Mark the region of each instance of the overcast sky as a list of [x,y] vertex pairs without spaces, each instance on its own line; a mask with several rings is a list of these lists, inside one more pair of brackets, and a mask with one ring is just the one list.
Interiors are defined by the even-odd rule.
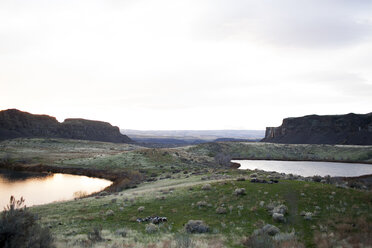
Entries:
[[279,126],[283,118],[315,114],[372,113],[372,0],[244,0],[87,0],[0,0],[0,109],[15,108],[37,114],[49,114],[61,121],[69,117],[79,117],[107,121],[124,129],[263,129],[267,126]]

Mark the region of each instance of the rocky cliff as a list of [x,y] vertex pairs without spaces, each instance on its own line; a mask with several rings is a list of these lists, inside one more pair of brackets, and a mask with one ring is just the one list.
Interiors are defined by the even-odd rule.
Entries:
[[108,123],[104,122],[81,119],[66,119],[64,122],[60,123],[53,117],[46,115],[35,115],[15,109],[7,109],[9,110],[0,111],[0,140],[22,137],[37,137],[60,138],[78,139],[87,140],[102,141],[120,143],[128,143],[133,141],[125,135],[121,134],[118,127],[115,127]]
[[299,144],[337,144],[360,145],[372,145],[372,113],[366,114],[355,114],[351,113],[344,115],[330,115],[324,116],[312,115],[296,118],[288,118],[284,119],[282,125],[278,127],[267,127],[266,129],[265,138],[261,141],[265,142]]

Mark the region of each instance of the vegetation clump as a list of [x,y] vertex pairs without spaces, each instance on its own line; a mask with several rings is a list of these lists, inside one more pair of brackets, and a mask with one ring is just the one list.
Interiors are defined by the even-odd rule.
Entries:
[[144,206],[139,206],[141,207],[138,207],[137,211],[138,209],[138,212],[143,212],[145,208]]
[[273,213],[272,216],[273,220],[277,222],[285,222],[285,218],[283,214],[279,213]]
[[196,202],[198,203],[196,205],[200,208],[201,207],[205,207],[209,204],[205,201],[198,201],[200,202]]
[[270,224],[266,224],[261,230],[262,230],[262,232],[267,234],[271,236],[273,236],[279,233],[280,233],[280,229],[279,228],[275,226]]
[[219,214],[226,214],[227,213],[227,209],[223,207],[219,207],[216,209],[216,213]]
[[159,230],[158,226],[154,225],[156,224],[150,223],[146,225],[145,231],[150,234],[157,232]]
[[237,188],[236,190],[235,188],[234,194],[238,196],[241,196],[246,195],[246,191],[245,188]]
[[204,221],[200,220],[189,220],[185,227],[186,232],[191,233],[205,233],[209,232],[209,226],[204,223]]
[[202,186],[202,190],[211,190],[212,188],[210,184],[206,184]]
[[94,227],[88,234],[88,240],[94,243],[95,242],[100,242],[104,241],[104,239],[101,234],[102,228],[100,227]]
[[177,248],[190,248],[195,247],[195,242],[191,239],[189,234],[182,232],[181,233],[177,233],[174,237],[174,238],[176,245]]
[[42,228],[37,222],[37,216],[28,211],[28,210],[24,204],[25,200],[21,196],[20,200],[17,200],[11,195],[9,204],[1,214],[0,221],[0,247],[9,248],[27,247],[34,248],[46,248],[55,247],[53,243],[53,238],[48,228]]

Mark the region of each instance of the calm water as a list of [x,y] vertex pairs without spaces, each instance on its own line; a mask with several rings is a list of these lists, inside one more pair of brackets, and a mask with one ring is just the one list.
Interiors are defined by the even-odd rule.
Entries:
[[258,169],[266,171],[274,171],[287,174],[291,173],[303,176],[311,176],[318,175],[323,176],[327,175],[334,176],[348,176],[348,177],[364,175],[368,174],[372,174],[372,165],[364,164],[345,163],[323,162],[296,161],[279,161],[257,160],[234,160],[231,162],[236,162],[241,164],[241,167],[238,169],[252,169],[250,170]]
[[56,201],[69,200],[74,198],[74,193],[79,192],[83,192],[88,194],[99,191],[111,184],[111,181],[95,178],[65,174],[47,174],[24,172],[17,172],[0,169],[0,212],[9,202],[10,195],[14,195],[18,200],[22,195],[25,199],[26,206],[29,206],[43,204]]

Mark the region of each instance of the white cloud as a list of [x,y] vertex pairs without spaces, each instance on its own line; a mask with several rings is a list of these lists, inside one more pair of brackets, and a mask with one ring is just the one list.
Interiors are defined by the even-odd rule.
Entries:
[[283,117],[317,113],[369,112],[372,101],[367,97],[371,90],[372,74],[370,70],[372,58],[370,41],[371,5],[368,1],[296,1],[292,0],[280,1],[207,0],[199,1],[144,0],[132,1],[5,1],[0,1],[0,109],[15,107],[32,112],[56,115],[60,120],[69,117],[79,117],[105,120],[125,128],[163,129],[262,128],[280,123]]

